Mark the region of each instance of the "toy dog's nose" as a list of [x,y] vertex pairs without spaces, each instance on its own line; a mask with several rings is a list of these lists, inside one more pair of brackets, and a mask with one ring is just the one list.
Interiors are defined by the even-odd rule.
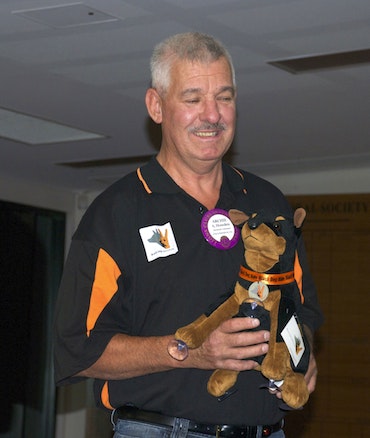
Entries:
[[254,230],[255,229],[259,226],[259,223],[255,220],[254,219],[250,219],[248,222],[248,224],[249,228]]

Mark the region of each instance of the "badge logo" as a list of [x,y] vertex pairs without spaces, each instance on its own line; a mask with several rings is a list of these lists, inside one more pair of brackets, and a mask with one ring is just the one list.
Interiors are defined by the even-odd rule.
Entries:
[[235,227],[231,220],[230,220],[228,212],[222,209],[214,209],[206,212],[202,218],[201,223],[201,230],[207,242],[214,247],[218,249],[225,250],[232,248],[237,244],[240,236],[240,232],[239,228]]
[[163,247],[163,248],[168,249],[170,248],[170,245],[168,239],[168,229],[165,230],[165,234],[164,235],[160,229],[157,229],[153,231],[153,235],[148,241],[150,242],[157,243]]
[[249,295],[257,300],[263,301],[267,298],[269,294],[269,290],[268,286],[264,283],[259,281],[255,281],[257,282],[252,283],[249,288]]
[[169,222],[163,225],[153,225],[139,229],[139,231],[143,244],[146,254],[148,262],[150,262],[158,258],[163,257],[167,257],[177,253],[178,249],[174,234],[170,223]]

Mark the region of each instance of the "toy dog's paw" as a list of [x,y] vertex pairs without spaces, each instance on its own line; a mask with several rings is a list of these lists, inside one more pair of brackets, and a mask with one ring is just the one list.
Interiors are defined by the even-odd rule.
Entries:
[[186,326],[182,327],[177,330],[175,334],[175,338],[182,341],[186,343],[187,347],[191,349],[199,347],[203,342],[208,334],[203,330],[201,328],[201,324],[208,318],[204,315],[201,315],[197,320]]
[[185,327],[177,330],[175,334],[175,338],[182,341],[191,349],[196,348],[201,345],[201,342],[200,342],[196,332],[192,331],[191,328]]
[[266,378],[278,381],[284,379],[287,371],[286,364],[289,363],[289,353],[284,343],[282,342],[271,345],[269,350],[262,363],[261,368],[261,372]]
[[210,394],[216,397],[222,396],[236,383],[239,372],[235,371],[218,369],[218,370],[214,371],[209,380],[207,385],[207,389]]
[[303,374],[295,373],[291,371],[287,375],[281,388],[282,392],[282,398],[285,403],[289,406],[294,409],[298,409],[305,405],[309,398],[309,393]]

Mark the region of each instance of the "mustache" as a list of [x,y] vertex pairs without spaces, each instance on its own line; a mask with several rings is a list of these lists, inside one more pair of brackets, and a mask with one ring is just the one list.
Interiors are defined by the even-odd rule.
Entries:
[[226,130],[226,125],[222,123],[203,123],[203,124],[198,126],[192,127],[189,130],[191,133],[199,131],[212,130],[218,130],[222,131]]

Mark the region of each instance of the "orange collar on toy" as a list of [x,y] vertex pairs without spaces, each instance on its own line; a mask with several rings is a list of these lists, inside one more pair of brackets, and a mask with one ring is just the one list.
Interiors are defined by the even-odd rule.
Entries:
[[268,285],[281,285],[288,284],[294,281],[294,271],[290,271],[285,273],[273,274],[267,274],[255,272],[248,269],[243,266],[240,267],[239,275],[241,278],[252,282],[256,282],[260,281]]

